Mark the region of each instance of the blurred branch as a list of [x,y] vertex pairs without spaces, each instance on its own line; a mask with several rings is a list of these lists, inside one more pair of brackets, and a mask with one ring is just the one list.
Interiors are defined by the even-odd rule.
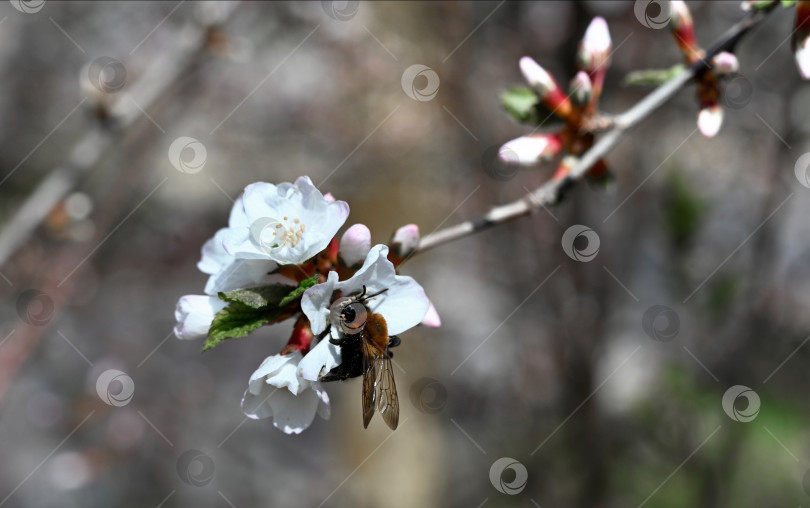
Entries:
[[[217,26],[225,23],[235,11],[238,2],[220,2],[224,9],[214,24],[192,23],[182,31],[177,44],[173,49],[163,50],[141,79],[131,89],[138,90],[140,103],[136,106],[125,93],[108,107],[106,119],[76,144],[66,165],[57,168],[39,184],[0,236],[0,264],[8,259],[19,246],[23,245],[27,238],[53,207],[76,185],[83,173],[93,168],[105,150],[109,148],[123,135],[131,131],[142,113],[137,106],[146,109],[168,94],[172,84],[187,75],[187,70],[197,64],[210,46]],[[0,405],[4,399],[16,374],[49,328],[48,326],[26,326],[19,328],[12,339],[8,340],[0,351]],[[73,248],[67,248],[57,254],[42,272],[35,273],[44,285],[54,286],[48,295],[54,303],[54,315],[71,300],[76,284],[76,278],[64,284],[56,285],[70,267],[76,267],[80,259],[86,258],[88,247],[77,243]],[[116,226],[115,218],[135,186],[134,179],[142,177],[140,172],[124,172],[125,177],[116,179],[114,188],[105,190],[110,197],[108,209],[98,215],[96,238],[102,238]]]
[[472,234],[529,214],[539,209],[557,204],[569,188],[584,177],[594,164],[611,151],[624,137],[628,132],[674,96],[687,83],[713,67],[711,61],[714,56],[723,51],[732,51],[739,40],[751,29],[764,20],[777,3],[773,3],[771,8],[751,11],[745,18],[734,25],[707,51],[705,56],[676,76],[660,86],[631,108],[614,118],[613,126],[588,150],[572,162],[570,171],[564,177],[550,180],[524,197],[511,203],[493,208],[484,216],[436,231],[422,238],[414,254]]
[[[75,145],[66,162],[51,171],[28,197],[0,232],[0,266],[6,263],[9,259],[23,244],[48,214],[77,184],[80,178],[94,167],[109,148],[144,116],[143,111],[149,109],[168,93],[174,83],[184,76],[190,62],[195,61],[198,55],[205,52],[210,46],[212,31],[216,25],[194,23],[181,32],[176,44],[171,50],[159,53],[141,78],[129,88],[118,93],[110,105],[98,104],[100,124],[93,127]],[[215,24],[221,24],[229,18],[239,2],[220,2],[221,13]],[[138,98],[138,104],[132,99],[133,95]]]

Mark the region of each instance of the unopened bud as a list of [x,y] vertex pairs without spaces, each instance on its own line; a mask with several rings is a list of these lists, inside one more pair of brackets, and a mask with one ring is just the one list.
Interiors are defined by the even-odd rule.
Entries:
[[550,92],[558,88],[556,83],[549,73],[533,59],[527,56],[525,56],[520,59],[519,63],[522,74],[529,85],[542,97],[546,95]]
[[427,313],[423,319],[421,323],[422,325],[435,328],[441,326],[441,319],[432,302],[431,302]]
[[389,244],[391,250],[391,254],[399,258],[404,259],[411,255],[419,247],[420,238],[419,227],[415,224],[408,224],[397,229],[393,235]]
[[515,163],[524,166],[532,166],[542,161],[548,160],[554,157],[562,149],[562,143],[558,135],[551,134],[529,134],[509,141],[500,147],[498,153],[499,157],[504,163],[511,164]]
[[716,74],[721,75],[736,73],[739,68],[739,63],[737,57],[733,54],[725,51],[716,54],[712,60],[712,64]]
[[719,131],[722,125],[723,119],[723,108],[717,104],[715,104],[701,109],[698,114],[697,124],[698,128],[703,135],[710,138],[715,136]]
[[810,79],[810,1],[801,1],[796,5],[795,26],[792,38],[792,46],[794,53],[794,57],[800,72],[804,79]]
[[583,71],[579,71],[575,77],[571,82],[569,88],[569,96],[572,102],[576,106],[581,107],[586,105],[590,102],[593,95],[593,89],[591,81],[587,73]]
[[544,106],[557,115],[563,118],[567,117],[571,111],[571,104],[569,99],[562,91],[550,74],[534,60],[531,57],[525,56],[520,59],[519,65],[524,78],[537,94]]
[[311,329],[309,321],[305,316],[301,316],[295,323],[291,336],[287,344],[282,350],[280,354],[284,355],[292,353],[296,351],[300,351],[305,354],[309,351],[314,334]]
[[670,27],[672,31],[677,45],[685,57],[687,62],[691,64],[703,57],[704,53],[697,43],[695,36],[693,19],[690,10],[684,1],[680,0],[672,0],[669,2],[670,8]]
[[339,246],[340,257],[347,266],[353,266],[363,262],[366,258],[371,247],[371,234],[369,229],[363,224],[356,224],[347,229],[341,238]]
[[596,17],[591,21],[579,46],[578,57],[578,61],[581,69],[591,73],[602,67],[606,67],[609,60],[612,44],[607,22],[601,17]]

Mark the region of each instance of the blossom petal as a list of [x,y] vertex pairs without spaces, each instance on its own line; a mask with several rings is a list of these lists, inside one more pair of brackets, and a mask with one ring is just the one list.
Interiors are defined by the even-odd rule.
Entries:
[[288,434],[298,434],[310,426],[321,403],[320,397],[313,391],[308,390],[296,396],[286,389],[276,389],[268,395],[263,393],[256,395],[246,390],[242,403],[245,415],[252,419],[265,418],[272,418],[274,426]]
[[[258,369],[251,375],[249,382],[252,383],[265,377],[268,376],[274,375],[286,365],[290,363],[297,364],[301,358],[301,353],[294,353],[289,355],[282,355],[278,354],[267,357],[260,365]],[[257,389],[253,389],[251,392],[258,393]]]
[[205,242],[201,250],[201,258],[197,265],[198,269],[202,272],[208,274],[214,274],[221,270],[224,266],[232,260],[232,256],[226,252],[222,244],[224,238],[228,231],[228,228],[222,228],[216,232],[214,236]]
[[304,379],[310,381],[317,381],[321,375],[325,374],[341,363],[340,348],[330,342],[326,339],[321,339],[304,357],[298,365],[298,374]]
[[205,293],[216,296],[220,292],[224,292],[251,287],[265,286],[271,284],[283,284],[294,286],[294,282],[283,275],[270,273],[279,266],[273,261],[264,259],[237,259],[231,257],[229,262],[219,271],[209,277],[205,287]]
[[191,340],[206,337],[211,324],[216,313],[223,309],[228,304],[215,297],[204,295],[187,295],[180,298],[176,307],[175,316],[177,323],[174,328],[174,333],[178,339],[187,340]]
[[325,390],[321,389],[321,384],[316,382],[312,382],[311,386],[315,393],[318,397],[319,401],[317,412],[318,416],[325,420],[329,419],[331,415],[331,409],[328,395]]
[[279,388],[287,389],[295,395],[299,395],[303,391],[309,387],[309,383],[299,378],[297,372],[299,363],[303,357],[302,353],[296,351],[292,353],[284,355],[277,354],[269,357],[264,360],[260,366],[251,376],[250,381],[250,391],[253,393],[258,393],[262,390],[255,385],[255,381],[263,379],[265,384]]
[[240,195],[234,203],[230,213],[228,223],[229,227],[236,227],[249,226],[249,222],[244,207],[243,196]]
[[270,406],[265,399],[267,396],[258,391],[256,393],[252,393],[251,388],[245,391],[241,404],[243,412],[246,416],[252,419],[262,419],[271,417],[273,413]]
[[314,391],[308,390],[297,396],[292,394],[286,390],[279,390],[270,396],[267,403],[271,408],[273,415],[273,425],[287,434],[299,434],[310,426],[315,416],[320,400]]
[[306,290],[302,297],[301,304],[302,310],[310,322],[313,334],[318,335],[322,333],[326,328],[330,310],[331,298],[338,282],[338,274],[333,271],[328,274],[327,281],[316,285]]

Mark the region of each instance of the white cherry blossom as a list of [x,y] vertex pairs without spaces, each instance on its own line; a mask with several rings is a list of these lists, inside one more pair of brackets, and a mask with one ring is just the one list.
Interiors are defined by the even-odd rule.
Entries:
[[300,264],[311,258],[326,247],[346,220],[349,213],[348,204],[342,201],[329,202],[307,177],[299,177],[294,184],[284,183],[277,185],[260,182],[249,185],[245,190],[243,197],[244,222],[231,226],[223,236],[223,244],[226,252],[239,259],[271,260],[279,264]]
[[272,418],[274,426],[288,434],[298,434],[310,426],[316,414],[325,420],[330,418],[330,408],[328,395],[318,382],[312,382],[302,378],[298,372],[298,366],[303,357],[299,350],[285,355],[278,354],[266,358],[255,372],[250,376],[249,386],[244,395],[242,405],[245,415],[253,419]]

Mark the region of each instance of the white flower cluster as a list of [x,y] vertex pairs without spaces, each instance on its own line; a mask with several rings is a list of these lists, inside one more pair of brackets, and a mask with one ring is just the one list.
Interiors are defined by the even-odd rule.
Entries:
[[[371,234],[366,226],[358,224],[347,229],[339,243],[339,258],[353,276],[342,282],[334,269],[318,275],[323,282],[307,289],[302,296],[296,326],[289,344],[281,353],[268,356],[252,375],[242,401],[243,410],[250,418],[272,418],[275,426],[286,433],[300,433],[311,424],[316,414],[327,420],[330,414],[329,398],[318,378],[341,363],[340,349],[325,339],[312,344],[312,338],[325,332],[329,326],[329,309],[336,290],[348,295],[365,287],[370,291],[386,290],[386,296],[375,310],[386,320],[390,335],[399,334],[421,323],[432,327],[441,324],[438,315],[419,284],[410,277],[397,275],[394,264],[388,259],[388,247],[384,245],[371,246]],[[248,186],[233,206],[227,227],[220,230],[204,244],[198,269],[209,276],[203,295],[184,295],[177,304],[175,334],[180,339],[206,338],[216,314],[229,305],[217,296],[221,292],[279,284],[289,285],[292,292],[298,283],[282,274],[286,265],[305,265],[328,247],[348,217],[349,208],[346,203],[321,194],[308,177],[301,177],[293,184],[254,183]],[[391,243],[397,247],[419,235],[416,226],[410,225],[400,229]]]

